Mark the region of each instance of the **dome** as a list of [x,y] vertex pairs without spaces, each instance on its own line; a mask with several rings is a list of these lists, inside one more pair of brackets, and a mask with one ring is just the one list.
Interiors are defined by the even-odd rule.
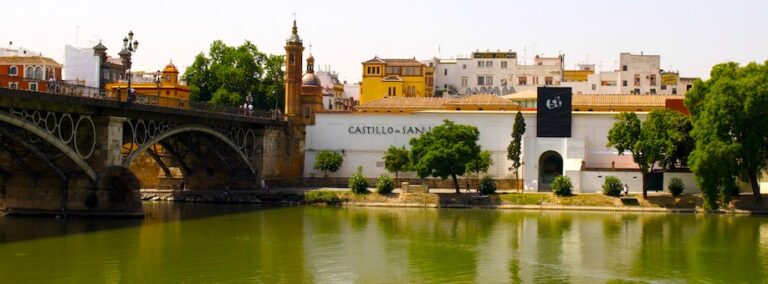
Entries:
[[164,68],[162,72],[165,73],[179,73],[177,69],[173,63],[171,62]]
[[307,73],[303,75],[302,80],[302,85],[305,86],[321,86],[320,81],[320,79],[313,73]]

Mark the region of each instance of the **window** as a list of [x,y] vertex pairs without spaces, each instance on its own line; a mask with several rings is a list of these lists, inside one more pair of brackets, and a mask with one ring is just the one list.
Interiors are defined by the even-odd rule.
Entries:
[[677,94],[677,89],[675,88],[672,89],[672,94],[675,95]]
[[466,88],[468,84],[468,77],[461,77],[461,86],[462,88]]
[[407,95],[411,96],[416,94],[416,87],[414,86],[407,86],[405,90],[406,94]]
[[623,80],[622,82],[622,86],[625,87],[629,86],[628,85],[628,81],[627,80]]
[[405,67],[403,70],[403,75],[408,76],[414,76],[421,75],[421,68],[419,67]]
[[667,86],[665,85],[661,85],[660,89],[661,87],[661,90],[666,90],[667,88]]
[[483,61],[478,61],[478,63],[477,61],[478,65],[477,67],[481,68],[484,67],[485,62]]
[[656,86],[656,75],[651,75],[649,77],[651,87],[652,86]]
[[501,68],[506,69],[508,64],[508,62],[506,61],[502,61],[501,64]]
[[545,85],[553,85],[553,77],[545,77]]
[[622,67],[622,71],[628,71],[628,66],[627,65],[623,65]]
[[483,76],[478,76],[477,79],[477,85],[481,86],[484,85],[485,85],[485,77]]
[[462,67],[462,69],[466,70],[467,65],[465,64],[463,64]]
[[592,84],[591,87],[592,87],[592,91],[596,91],[596,84]]
[[13,89],[17,89],[18,87],[17,83],[15,82],[9,82],[9,88]]
[[30,79],[34,78],[34,71],[32,67],[27,67],[25,72],[24,77]]
[[10,66],[9,69],[9,75],[12,76],[17,76],[18,72],[18,68],[15,66]]
[[689,85],[686,86],[686,91],[690,91],[692,87],[693,86],[689,84]]
[[518,77],[518,85],[527,85],[527,77]]
[[641,80],[640,76],[639,74],[635,74],[634,79],[634,86],[640,86]]
[[485,78],[486,82],[485,81],[486,85],[493,85],[493,77],[491,76],[486,76],[486,80]]
[[601,86],[616,86],[616,81],[611,81],[603,80],[605,81],[601,81]]
[[38,88],[37,83],[29,83],[29,90],[32,91],[38,91]]
[[640,90],[639,88],[635,88],[633,92],[634,94],[638,95],[640,94]]
[[447,72],[448,73],[446,68],[445,70],[444,68],[444,75],[447,76]]
[[507,79],[501,79],[500,81],[500,85],[503,86],[507,86]]
[[[289,60],[291,65],[295,65],[295,58],[294,54],[290,53],[292,54],[289,54]],[[368,73],[370,73],[369,71]]]
[[539,77],[535,76],[533,78],[533,85],[538,85],[539,83]]
[[650,91],[651,94],[656,94],[656,89],[655,88],[651,88]]
[[391,74],[395,74],[399,75],[401,70],[400,67],[387,67],[385,68],[385,72],[387,75]]
[[388,96],[396,96],[397,94],[396,87],[388,87]]
[[490,67],[489,68],[493,66],[493,62],[491,61],[486,61],[486,67]]

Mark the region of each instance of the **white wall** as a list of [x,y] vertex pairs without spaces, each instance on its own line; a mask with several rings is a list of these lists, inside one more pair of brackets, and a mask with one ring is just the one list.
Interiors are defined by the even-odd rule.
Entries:
[[580,182],[577,189],[577,183],[573,182],[575,192],[586,193],[598,193],[602,192],[602,186],[605,182],[605,178],[609,176],[614,176],[620,179],[623,184],[627,184],[630,192],[636,193],[637,192],[642,192],[642,175],[640,171],[582,171],[580,174]]
[[685,187],[684,193],[700,193],[700,189],[695,181],[693,173],[685,173],[669,172],[665,172],[663,180],[663,190],[668,192],[669,182],[670,184],[671,179],[676,177],[681,179]]
[[[506,149],[511,139],[512,126],[516,112],[503,112],[481,111],[473,112],[434,111],[409,114],[381,113],[317,113],[315,126],[307,126],[305,169],[305,177],[320,177],[322,173],[312,169],[316,154],[323,150],[343,151],[345,159],[341,169],[330,177],[348,177],[356,171],[357,166],[363,166],[365,174],[371,178],[386,172],[383,166],[383,156],[390,145],[408,147],[409,138],[417,137],[417,133],[402,134],[403,129],[422,128],[426,129],[442,124],[442,119],[449,119],[461,124],[468,124],[478,127],[480,134],[480,143],[484,150],[491,150],[494,163],[488,174],[497,178],[514,178],[513,172],[509,170],[511,163],[506,157]],[[520,175],[526,179],[526,189],[536,190],[537,186],[533,181],[538,179],[538,161],[542,153],[551,150],[558,152],[564,159],[564,173],[571,177],[575,185],[580,185],[582,160],[587,168],[611,168],[611,162],[615,162],[615,168],[637,168],[630,155],[618,156],[614,149],[606,147],[608,131],[614,122],[615,113],[573,113],[572,138],[536,138],[536,112],[523,112],[527,127],[523,147],[523,161],[525,162]],[[644,119],[645,115],[641,113],[639,118]],[[363,133],[358,134],[358,126]]]
[[64,71],[63,78],[65,80],[84,80],[87,86],[94,87],[98,87],[99,85],[98,79],[99,71],[99,57],[95,55],[93,50],[88,48],[77,48],[66,44],[65,49]]

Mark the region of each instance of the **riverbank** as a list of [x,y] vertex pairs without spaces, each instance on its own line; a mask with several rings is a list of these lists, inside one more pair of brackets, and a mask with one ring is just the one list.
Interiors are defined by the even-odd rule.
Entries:
[[[565,197],[561,197],[548,193],[521,193],[505,192],[484,197],[474,193],[450,193],[446,191],[435,193],[403,193],[397,192],[386,195],[374,193],[356,195],[347,190],[338,188],[295,188],[293,189],[279,189],[271,192],[261,191],[202,192],[186,191],[142,191],[142,200],[149,201],[198,202],[209,203],[250,203],[270,205],[304,205],[327,206],[366,207],[468,208],[530,210],[614,211],[629,212],[706,213],[702,208],[703,201],[700,195],[684,195],[674,197],[666,193],[652,193],[645,199],[638,193],[624,199],[597,194],[579,194]],[[736,196],[728,207],[710,213],[741,214],[768,214],[768,207],[754,204],[752,195]]]

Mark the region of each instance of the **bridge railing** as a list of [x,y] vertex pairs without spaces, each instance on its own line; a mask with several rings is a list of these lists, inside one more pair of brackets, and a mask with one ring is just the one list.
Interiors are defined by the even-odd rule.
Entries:
[[[213,113],[220,113],[238,116],[254,117],[279,121],[283,120],[283,115],[278,111],[256,110],[246,110],[238,107],[215,105],[204,102],[194,102],[180,98],[156,95],[134,94],[128,97],[127,92],[108,93],[102,92],[98,88],[86,86],[60,81],[30,79],[18,76],[12,76],[0,74],[0,88],[13,89],[20,89],[24,88],[25,91],[30,91],[49,94],[88,98],[97,100],[118,101],[129,104],[134,104],[152,106],[160,108],[208,112]],[[31,91],[29,83],[35,83],[35,89]]]

